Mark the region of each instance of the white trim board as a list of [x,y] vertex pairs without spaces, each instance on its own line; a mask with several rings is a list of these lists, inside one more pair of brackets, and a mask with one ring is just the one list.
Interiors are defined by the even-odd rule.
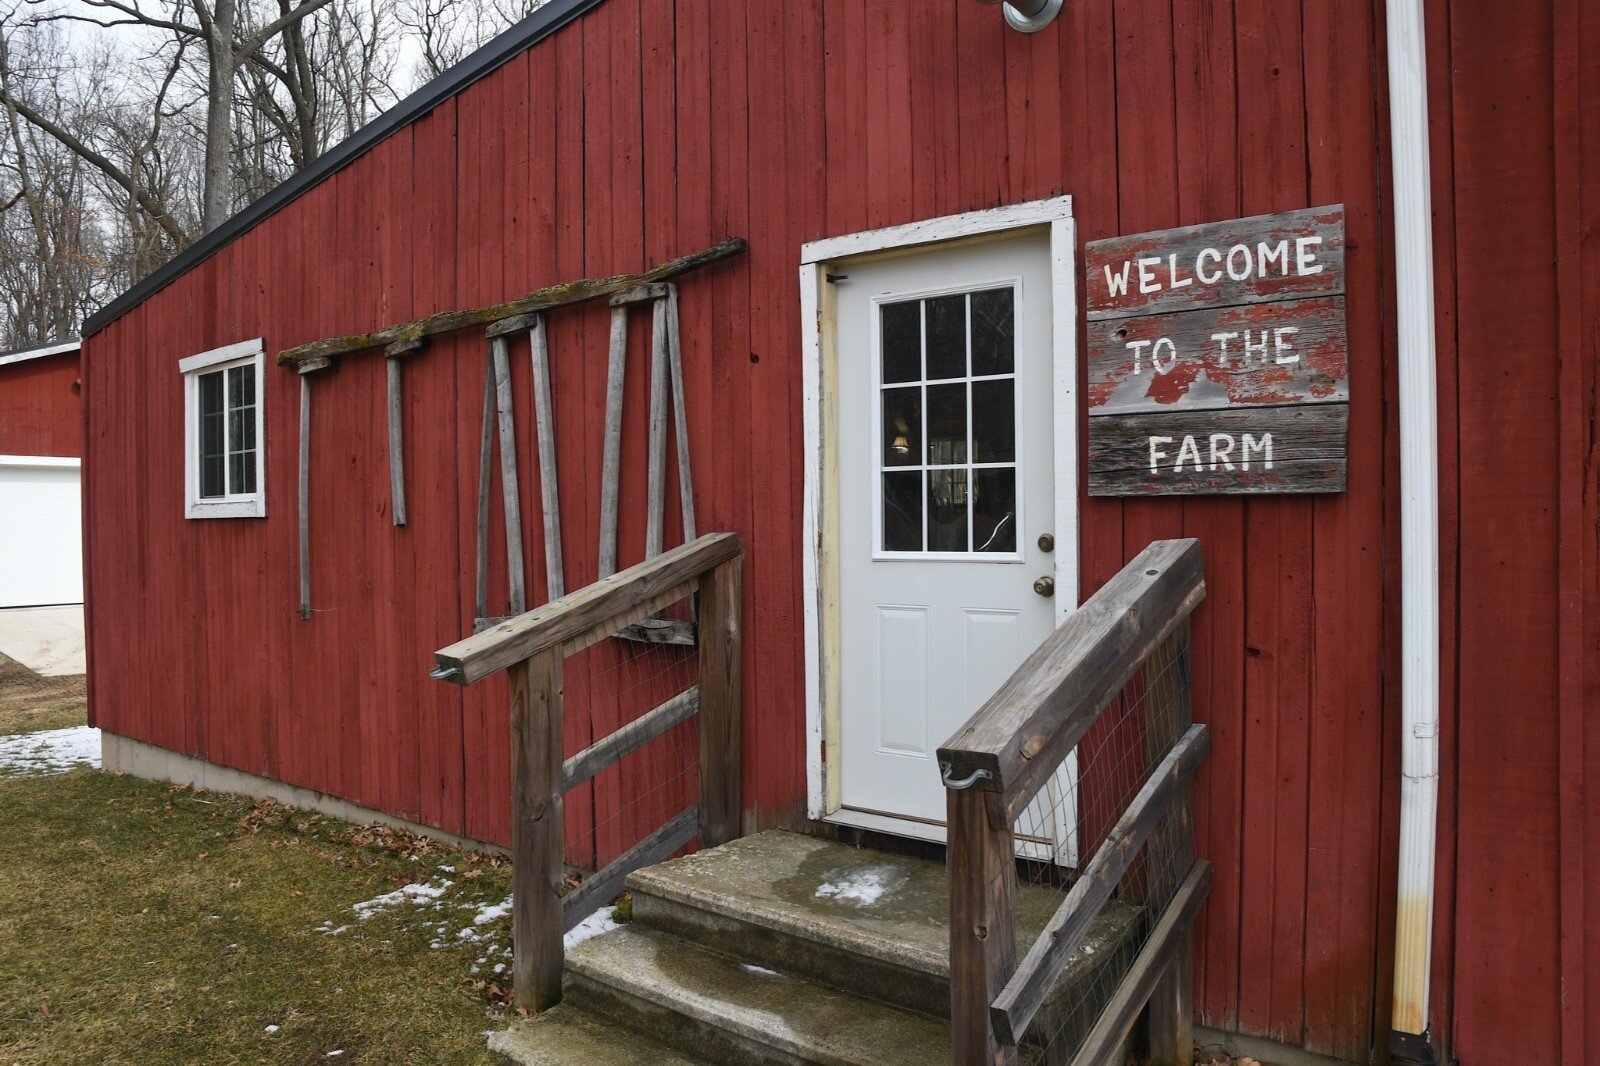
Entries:
[[179,359],[178,366],[180,373],[186,374],[205,369],[224,363],[264,354],[264,345],[262,337],[250,340],[238,342]]
[[74,340],[27,350],[7,353],[0,356],[0,366],[15,364],[72,352],[77,352],[81,346],[81,342]]
[[1023,230],[1048,226],[1050,243],[1054,413],[1056,519],[1055,576],[1058,625],[1077,607],[1080,593],[1079,532],[1075,516],[1078,491],[1077,317],[1076,240],[1070,195],[812,241],[802,246],[799,272],[802,342],[804,453],[803,526],[804,641],[808,814],[811,818],[927,839],[943,839],[942,827],[843,808],[838,799],[838,781],[828,779],[827,766],[838,765],[836,751],[830,751],[829,713],[837,713],[836,650],[825,651],[838,636],[824,627],[837,627],[833,566],[837,564],[827,556],[835,517],[827,512],[825,449],[836,430],[836,411],[825,403],[835,355],[832,342],[833,296],[825,277],[844,260],[979,238],[1012,236]]
[[808,242],[802,246],[801,263],[805,265],[893,250],[905,250],[924,245],[1001,233],[1035,226],[1054,225],[1072,219],[1072,199],[1069,195],[1054,198],[964,213]]
[[82,458],[68,457],[18,455],[0,455],[0,467],[67,468],[81,468]]

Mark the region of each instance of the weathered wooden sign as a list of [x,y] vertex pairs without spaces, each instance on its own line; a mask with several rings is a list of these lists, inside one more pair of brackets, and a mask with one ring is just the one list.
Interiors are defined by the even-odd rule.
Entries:
[[1089,494],[1098,495],[1337,492],[1345,490],[1348,389],[1343,206],[1337,205],[1089,242],[1086,248],[1088,331]]

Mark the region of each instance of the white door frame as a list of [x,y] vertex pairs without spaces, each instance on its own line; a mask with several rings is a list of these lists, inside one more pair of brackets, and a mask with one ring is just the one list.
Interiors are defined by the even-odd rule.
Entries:
[[902,255],[936,245],[1011,237],[1030,230],[1048,232],[1050,242],[1054,432],[1056,625],[1073,612],[1079,603],[1077,352],[1076,347],[1077,297],[1074,224],[1070,195],[828,238],[803,245],[799,273],[801,310],[804,420],[804,597],[808,813],[811,818],[926,839],[944,840],[942,826],[841,809],[839,768],[838,578],[837,469],[826,462],[832,441],[837,439],[835,305],[827,274],[847,272],[849,261]]

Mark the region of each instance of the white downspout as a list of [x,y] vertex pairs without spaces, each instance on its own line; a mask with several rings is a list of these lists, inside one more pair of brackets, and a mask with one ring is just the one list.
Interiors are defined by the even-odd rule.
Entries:
[[1401,510],[1401,645],[1402,769],[1391,1049],[1396,1062],[1435,1063],[1427,1035],[1439,778],[1439,597],[1437,403],[1431,193],[1423,0],[1386,0],[1392,152],[1397,308]]

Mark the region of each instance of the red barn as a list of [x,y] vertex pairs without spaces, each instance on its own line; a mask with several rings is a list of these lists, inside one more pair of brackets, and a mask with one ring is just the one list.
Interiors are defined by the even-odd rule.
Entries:
[[0,354],[0,554],[7,562],[0,570],[0,608],[81,603],[83,599],[82,529],[80,471],[83,448],[83,411],[80,395],[79,343],[75,340]]
[[[1597,580],[1596,338],[1600,307],[1600,108],[1600,14],[1576,0],[1335,3],[1331,0],[1069,0],[1037,33],[1019,33],[980,2],[555,0],[96,314],[85,329],[91,718],[107,733],[107,766],[292,796],[499,845],[512,843],[511,742],[504,680],[460,689],[427,678],[438,648],[677,542],[680,527],[737,532],[744,542],[742,808],[745,825],[942,840],[943,797],[931,749],[1064,617],[1153,540],[1197,538],[1208,596],[1193,618],[1194,707],[1212,746],[1193,788],[1198,850],[1216,877],[1196,930],[1193,1008],[1203,1024],[1354,1062],[1432,1051],[1468,1062],[1582,1062],[1600,1036],[1600,813],[1590,798],[1600,771],[1600,585]],[[1093,354],[1103,344],[1100,241],[1177,229],[1332,206],[1338,254],[1339,422],[1306,483],[1266,479],[1249,492],[1167,492],[1130,459],[1142,495],[1104,495]],[[620,366],[632,391],[667,382],[640,312],[610,358],[617,312],[603,299],[564,305],[489,346],[476,328],[506,316],[424,317],[573,294],[571,282],[645,272],[732,239],[726,259],[681,275],[652,318],[682,349],[677,422],[607,403]],[[1131,252],[1136,290],[1288,268],[1294,250],[1240,240],[1241,260]],[[615,815],[596,788],[567,809],[577,854],[601,863],[633,839],[598,840]],[[683,427],[693,491],[650,438]],[[1148,457],[1181,464],[1190,431],[1162,431]],[[1200,435],[1195,464],[1250,455]],[[628,659],[605,676],[643,683],[649,670]]]

